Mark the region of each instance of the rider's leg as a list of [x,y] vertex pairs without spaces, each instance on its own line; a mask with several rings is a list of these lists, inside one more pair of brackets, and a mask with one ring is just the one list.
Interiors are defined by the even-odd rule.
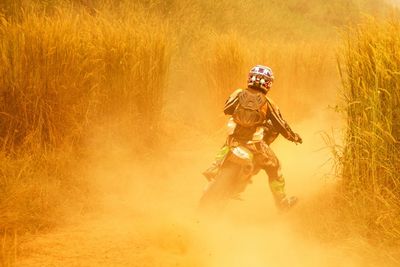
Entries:
[[297,202],[297,198],[293,197],[287,197],[285,191],[285,180],[282,174],[281,169],[281,165],[279,160],[276,156],[272,150],[269,146],[266,148],[264,148],[266,153],[268,156],[267,162],[265,163],[264,168],[268,176],[269,180],[269,186],[274,198],[277,207],[284,210],[289,208]]
[[229,150],[229,146],[225,144],[218,152],[214,160],[209,168],[207,168],[207,170],[203,172],[203,174],[207,179],[208,180],[212,180],[217,175],[219,168],[225,157],[228,154]]
[[277,205],[286,197],[285,188],[285,180],[282,174],[281,170],[281,166],[279,161],[275,155],[271,150],[272,153],[270,153],[268,161],[264,168],[268,176],[269,182],[269,186],[272,194]]

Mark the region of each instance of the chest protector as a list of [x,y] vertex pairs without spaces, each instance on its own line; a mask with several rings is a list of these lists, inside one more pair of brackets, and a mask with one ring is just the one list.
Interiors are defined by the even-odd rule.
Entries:
[[248,90],[243,90],[238,96],[238,104],[232,116],[235,123],[243,127],[249,128],[253,128],[261,125],[265,122],[267,109],[267,98],[260,92],[252,92]]

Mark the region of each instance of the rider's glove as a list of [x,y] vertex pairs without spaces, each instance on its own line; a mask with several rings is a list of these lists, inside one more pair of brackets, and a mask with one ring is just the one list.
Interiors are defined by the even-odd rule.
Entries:
[[294,136],[294,141],[293,139],[294,142],[302,144],[303,141],[299,134],[295,133]]

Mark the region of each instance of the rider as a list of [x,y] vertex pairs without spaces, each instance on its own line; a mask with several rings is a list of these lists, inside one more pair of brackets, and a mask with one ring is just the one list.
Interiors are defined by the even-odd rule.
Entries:
[[254,153],[256,169],[255,173],[261,169],[265,170],[269,178],[269,185],[275,201],[276,205],[279,209],[285,210],[293,206],[297,201],[297,197],[287,197],[285,193],[285,181],[282,175],[280,162],[272,150],[269,145],[276,139],[279,134],[283,135],[287,140],[297,143],[302,143],[301,137],[296,133],[294,133],[282,116],[278,108],[271,99],[266,96],[272,85],[274,78],[272,71],[269,67],[258,65],[250,70],[248,81],[248,87],[245,89],[239,89],[233,92],[225,104],[224,113],[231,116],[228,125],[230,132],[225,144],[219,152],[211,167],[203,173],[209,181],[214,179],[225,156],[229,150],[229,146],[234,146],[239,144],[244,145]]

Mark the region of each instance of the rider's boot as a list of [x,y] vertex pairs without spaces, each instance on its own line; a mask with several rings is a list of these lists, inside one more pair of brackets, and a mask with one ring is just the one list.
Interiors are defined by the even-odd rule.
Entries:
[[277,203],[277,206],[280,211],[287,211],[293,207],[293,206],[297,204],[298,200],[298,198],[294,196],[289,197],[285,196],[284,198],[279,201],[279,203]]
[[285,193],[285,181],[283,177],[282,176],[277,179],[271,180],[270,179],[269,185],[275,201],[276,207],[281,211],[286,211],[293,207],[298,201],[298,198],[294,196],[288,197]]

